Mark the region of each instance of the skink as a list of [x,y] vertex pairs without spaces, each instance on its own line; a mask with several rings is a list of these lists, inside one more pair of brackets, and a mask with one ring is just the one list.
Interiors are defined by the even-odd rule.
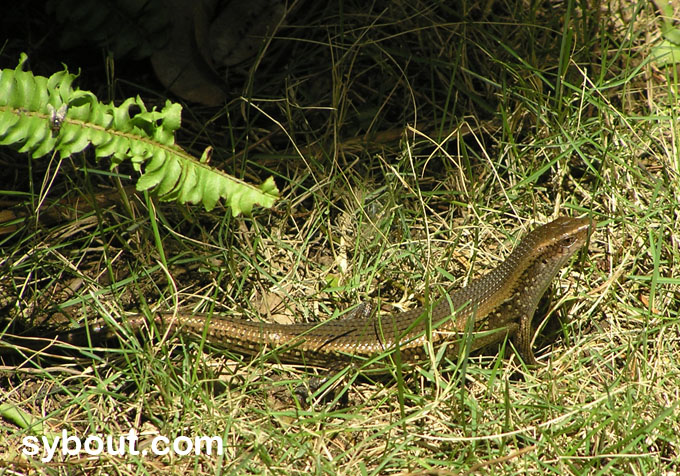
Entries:
[[[328,320],[317,323],[280,324],[258,322],[206,314],[182,313],[155,313],[153,320],[159,328],[204,339],[211,345],[247,355],[257,355],[268,350],[267,355],[279,361],[331,367],[350,361],[373,361],[398,352],[401,362],[413,362],[426,358],[428,342],[435,346],[447,343],[447,353],[459,352],[461,343],[467,343],[467,351],[473,351],[509,336],[526,364],[536,364],[531,344],[533,335],[531,321],[540,299],[559,270],[575,252],[586,244],[592,227],[590,219],[561,217],[530,232],[500,265],[467,285],[446,295],[430,308],[422,307],[400,313],[381,315],[360,310],[349,318]],[[91,339],[110,338],[115,331],[106,324],[94,324],[88,329]],[[132,331],[147,325],[147,318],[142,313],[128,317],[127,322]],[[75,342],[78,333],[72,331],[66,340]]]

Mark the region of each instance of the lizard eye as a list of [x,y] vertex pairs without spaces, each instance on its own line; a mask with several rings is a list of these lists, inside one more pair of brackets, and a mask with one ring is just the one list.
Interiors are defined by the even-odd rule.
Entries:
[[570,237],[568,237],[563,240],[563,246],[566,247],[570,247],[576,242],[576,238],[572,236]]

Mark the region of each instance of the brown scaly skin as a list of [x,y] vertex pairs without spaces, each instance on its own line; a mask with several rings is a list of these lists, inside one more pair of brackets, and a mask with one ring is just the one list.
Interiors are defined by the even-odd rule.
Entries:
[[[205,314],[179,313],[157,313],[154,318],[156,326],[200,338],[204,336],[210,345],[252,356],[268,350],[272,360],[326,367],[337,367],[340,363],[355,362],[366,368],[366,364],[398,351],[400,361],[408,363],[423,360],[427,354],[427,344],[438,346],[447,342],[447,354],[459,353],[461,341],[466,343],[468,353],[510,336],[526,364],[536,364],[531,346],[532,332],[531,322],[539,300],[561,267],[587,242],[592,226],[589,218],[561,217],[530,232],[504,261],[493,270],[469,283],[466,287],[451,292],[430,308],[418,308],[404,312],[382,316],[365,312],[364,308],[347,318],[289,325],[257,322]],[[114,334],[113,329],[104,324],[90,326],[89,333],[94,340],[109,338]],[[127,323],[131,329],[138,330],[148,322],[145,315],[128,316]],[[77,340],[77,332],[62,337],[74,344]]]

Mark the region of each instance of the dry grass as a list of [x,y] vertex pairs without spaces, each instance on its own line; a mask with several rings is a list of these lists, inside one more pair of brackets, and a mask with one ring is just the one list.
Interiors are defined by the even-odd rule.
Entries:
[[[211,143],[218,157],[235,157],[223,167],[255,181],[273,173],[283,196],[273,210],[257,210],[253,217],[232,219],[226,211],[209,214],[132,196],[130,206],[110,206],[50,227],[20,229],[0,243],[1,281],[16,290],[25,316],[4,322],[2,330],[12,335],[50,314],[51,322],[103,317],[122,322],[128,308],[212,310],[283,322],[321,319],[363,300],[380,300],[383,311],[409,308],[495,266],[525,231],[558,215],[588,213],[599,223],[588,250],[559,273],[546,316],[559,316],[538,339],[537,350],[543,369],[525,369],[509,349],[504,357],[491,353],[420,369],[401,381],[350,376],[338,385],[348,401],[306,406],[293,400],[294,388],[310,378],[306,370],[258,361],[240,362],[224,351],[204,352],[200,345],[173,337],[125,336],[118,345],[96,351],[63,349],[37,356],[21,350],[2,356],[2,400],[43,423],[45,433],[121,435],[135,428],[143,437],[217,435],[224,440],[225,456],[63,458],[47,465],[19,455],[21,440],[31,431],[7,420],[0,423],[0,459],[19,473],[76,471],[95,474],[233,473],[238,474],[527,474],[675,474],[680,460],[680,325],[680,243],[677,79],[672,69],[645,62],[658,31],[653,7],[613,3],[584,12],[561,4],[519,7],[510,1],[449,7],[385,2],[366,12],[364,4],[304,13],[270,45],[242,98],[212,117],[198,109],[185,110],[186,144],[199,150]],[[83,157],[67,160],[48,195],[71,200],[116,183]],[[47,190],[37,184],[18,197],[33,206]],[[73,170],[88,164],[89,175]]]

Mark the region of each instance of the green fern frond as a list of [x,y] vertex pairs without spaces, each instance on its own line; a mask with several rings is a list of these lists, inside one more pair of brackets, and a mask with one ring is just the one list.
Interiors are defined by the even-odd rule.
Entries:
[[175,200],[181,203],[202,203],[207,210],[211,210],[220,198],[225,198],[232,209],[232,214],[249,213],[255,204],[271,208],[279,193],[271,177],[257,188],[209,166],[203,161],[199,161],[175,144],[175,133],[181,125],[181,106],[168,100],[160,112],[154,108],[149,111],[139,97],[128,99],[118,106],[100,103],[92,92],[72,88],[71,84],[76,77],[65,70],[46,78],[22,70],[27,56],[22,54],[18,68],[0,70],[0,145],[10,145],[37,158],[56,151],[63,157],[78,153],[91,144],[97,158],[111,157],[111,168],[131,159],[134,169],[142,173],[136,185],[138,190],[154,190],[162,200]]

